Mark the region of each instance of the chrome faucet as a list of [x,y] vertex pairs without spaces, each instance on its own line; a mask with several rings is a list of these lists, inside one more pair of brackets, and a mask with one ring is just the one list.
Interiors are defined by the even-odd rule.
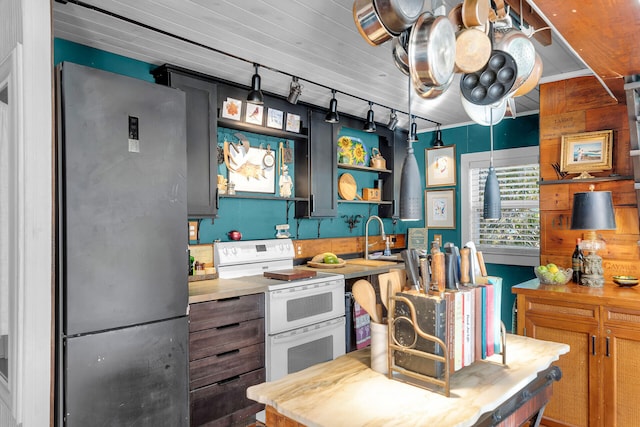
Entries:
[[375,219],[380,223],[381,237],[384,242],[386,239],[386,235],[385,235],[383,222],[379,216],[373,215],[368,218],[365,227],[365,259],[369,259],[369,252],[368,231],[369,223],[370,223],[372,219]]

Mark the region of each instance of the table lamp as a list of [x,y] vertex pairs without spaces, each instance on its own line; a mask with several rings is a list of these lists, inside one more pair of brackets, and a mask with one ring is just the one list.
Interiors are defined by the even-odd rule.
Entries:
[[616,229],[615,215],[610,191],[593,191],[595,185],[591,185],[588,192],[578,192],[574,194],[571,226],[571,230],[589,230],[584,233],[580,248],[588,254],[584,257],[583,272],[580,281],[580,285],[591,287],[604,287],[602,258],[597,255],[597,251],[605,248],[605,242],[597,238],[596,230],[612,230]]

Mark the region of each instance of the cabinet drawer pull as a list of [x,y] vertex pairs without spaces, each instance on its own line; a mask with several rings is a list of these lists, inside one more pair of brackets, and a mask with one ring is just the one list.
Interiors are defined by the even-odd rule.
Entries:
[[232,324],[231,324],[220,326],[216,328],[218,330],[230,328],[240,327],[240,323],[234,323]]
[[592,350],[592,355],[595,356],[596,354],[596,348],[595,350],[596,342],[596,338],[593,334],[591,338]]
[[610,353],[609,346],[610,341],[609,337],[606,337],[606,357],[610,357]]
[[238,349],[234,349],[236,350],[232,350],[218,354],[215,356],[218,358],[224,357],[235,354],[239,353],[241,351]]
[[216,384],[220,385],[224,385],[237,380],[241,378],[239,377],[241,376],[237,375],[236,376],[220,381]]

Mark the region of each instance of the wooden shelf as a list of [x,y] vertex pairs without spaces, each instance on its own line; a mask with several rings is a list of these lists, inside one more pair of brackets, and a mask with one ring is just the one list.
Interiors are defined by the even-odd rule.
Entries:
[[248,123],[222,118],[217,118],[218,126],[219,126],[236,130],[244,131],[286,139],[299,140],[307,140],[308,136],[304,134],[286,131]]
[[539,185],[564,184],[575,184],[579,183],[600,182],[612,181],[629,180],[634,180],[634,176],[608,176],[606,177],[599,177],[584,179],[572,179],[570,178],[562,180],[547,180],[538,182]]
[[339,198],[338,203],[344,203],[365,204],[371,204],[386,205],[390,205],[394,202],[390,201],[381,201],[361,200],[340,200]]
[[352,165],[340,163],[338,163],[338,168],[345,169],[364,171],[369,172],[390,173],[393,171],[386,169],[381,169],[365,166],[356,165]]
[[237,194],[233,195],[225,194],[220,194],[219,198],[231,198],[248,199],[271,200],[294,201],[307,201],[307,198],[297,197],[281,197],[273,195],[264,195],[242,194]]

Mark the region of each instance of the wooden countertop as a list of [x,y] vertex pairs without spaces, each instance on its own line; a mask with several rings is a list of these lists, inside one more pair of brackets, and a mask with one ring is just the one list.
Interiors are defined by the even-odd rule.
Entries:
[[606,282],[602,288],[594,288],[578,285],[571,282],[565,285],[544,285],[536,278],[519,284],[512,287],[512,293],[543,298],[560,299],[566,301],[570,301],[598,305],[615,303],[616,306],[637,309],[640,298],[640,285],[633,287],[621,287],[611,282]]
[[368,348],[347,354],[332,361],[313,366],[275,381],[249,387],[246,394],[249,398],[273,407],[282,415],[310,427],[368,426],[372,427],[411,426],[472,426],[484,413],[494,410],[524,387],[562,355],[569,351],[568,345],[507,334],[507,367],[498,363],[501,356],[495,355],[488,361],[478,362],[455,373],[451,378],[451,398],[443,395],[391,379],[370,369],[370,353]]
[[[217,279],[189,282],[189,302],[190,304],[265,292],[267,289],[265,282],[260,277],[253,280],[245,278],[225,279]],[[404,268],[404,264],[400,263],[391,263],[374,266],[368,266],[348,263],[344,267],[331,269],[320,269],[309,267],[305,265],[296,266],[295,269],[312,270],[318,272],[343,275],[346,279],[369,276],[387,272],[392,268]]]

